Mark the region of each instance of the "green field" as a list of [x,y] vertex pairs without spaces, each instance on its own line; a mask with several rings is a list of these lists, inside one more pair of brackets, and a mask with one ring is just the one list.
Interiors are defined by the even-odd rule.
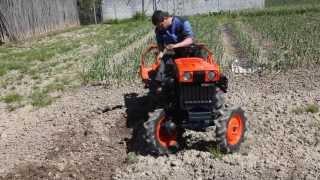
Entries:
[[315,5],[320,3],[319,0],[266,0],[265,5],[267,6],[265,7],[281,6],[291,6],[300,5],[300,6],[302,5],[315,4]]
[[[92,71],[97,72],[94,65],[98,59],[102,59],[106,61],[115,54],[142,37],[151,30],[148,21],[127,21],[114,24],[106,24],[85,26],[63,32],[51,34],[45,37],[30,39],[24,42],[9,43],[0,47],[0,100],[18,107],[28,104],[39,107],[50,104],[56,98],[51,95],[64,90],[80,86],[81,84],[86,83],[90,80],[95,80],[99,77],[90,78]],[[18,99],[13,101],[9,99]],[[110,68],[106,67],[103,70]]]
[[[150,20],[135,20],[117,21],[111,24],[91,25],[56,33],[43,37],[28,40],[24,42],[8,43],[0,47],[0,101],[10,104],[14,107],[18,107],[30,104],[37,107],[48,105],[60,96],[52,94],[77,87],[85,83],[99,82],[103,81],[109,85],[119,85],[138,80],[138,70],[141,51],[150,43],[154,41]],[[207,44],[214,54],[217,61],[221,64],[226,50],[223,43],[222,27],[226,24],[230,27],[234,36],[240,45],[239,49],[243,51],[254,65],[270,70],[285,70],[298,67],[310,67],[320,63],[320,5],[317,0],[300,1],[294,0],[267,0],[266,4],[267,8],[260,10],[249,10],[232,13],[228,12],[222,13],[214,13],[189,17],[197,40]]]

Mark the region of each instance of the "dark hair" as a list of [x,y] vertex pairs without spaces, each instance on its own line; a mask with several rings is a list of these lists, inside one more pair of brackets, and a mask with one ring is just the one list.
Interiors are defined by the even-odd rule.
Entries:
[[155,10],[152,16],[152,22],[155,26],[156,25],[160,23],[164,20],[165,17],[169,17],[170,16],[168,12],[163,11],[159,10],[156,11]]

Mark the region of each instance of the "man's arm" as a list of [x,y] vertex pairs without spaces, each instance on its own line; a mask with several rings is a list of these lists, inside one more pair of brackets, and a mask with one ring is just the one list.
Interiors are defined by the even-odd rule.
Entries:
[[193,38],[194,34],[193,34],[191,25],[189,21],[185,21],[183,24],[183,35],[185,38],[184,40],[180,42],[175,44],[171,44],[166,47],[166,48],[171,49],[183,47],[186,47],[192,44],[193,42]]
[[187,37],[187,38],[182,41],[182,42],[174,44],[170,44],[166,46],[166,48],[171,49],[183,47],[186,47],[192,44],[193,42],[193,38],[191,37]]

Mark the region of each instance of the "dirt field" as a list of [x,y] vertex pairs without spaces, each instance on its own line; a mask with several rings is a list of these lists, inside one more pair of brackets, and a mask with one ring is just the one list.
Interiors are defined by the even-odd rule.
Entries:
[[168,156],[154,157],[143,153],[144,146],[137,144],[139,140],[134,137],[136,129],[146,116],[146,111],[143,107],[145,98],[141,83],[134,84],[130,87],[124,87],[116,89],[109,89],[103,86],[88,86],[64,94],[60,100],[48,107],[35,110],[27,106],[10,113],[4,108],[0,109],[1,120],[0,125],[1,140],[0,145],[0,167],[2,179],[171,179],[228,179],[232,178],[259,179],[319,179],[320,165],[320,117],[320,113],[296,112],[297,108],[319,103],[320,74],[316,67],[313,70],[296,69],[283,73],[242,75],[228,74],[230,81],[230,90],[226,97],[229,103],[242,106],[248,118],[249,128],[246,139],[239,152],[215,157],[207,151],[207,147],[214,144],[213,130],[203,133],[186,132],[187,147],[176,154]]

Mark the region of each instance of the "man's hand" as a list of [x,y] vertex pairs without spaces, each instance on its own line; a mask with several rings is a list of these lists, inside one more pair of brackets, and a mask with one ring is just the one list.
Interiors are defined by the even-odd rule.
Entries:
[[192,44],[193,42],[193,41],[192,37],[188,37],[181,42],[174,44],[168,44],[165,48],[169,50],[172,50],[176,48],[186,47]]
[[163,56],[164,54],[161,50],[157,56],[157,59],[161,59]]
[[175,48],[176,48],[175,44],[168,44],[166,47],[166,49],[171,50]]

